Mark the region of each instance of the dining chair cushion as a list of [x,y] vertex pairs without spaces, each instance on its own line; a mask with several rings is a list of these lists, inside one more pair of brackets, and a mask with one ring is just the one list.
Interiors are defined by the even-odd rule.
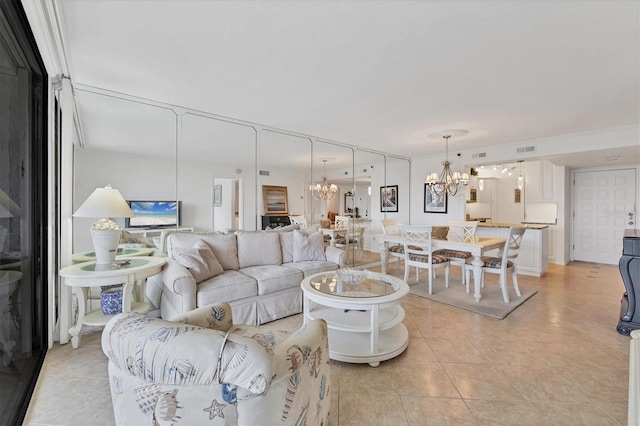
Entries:
[[[401,243],[397,245],[393,246],[388,249],[389,252],[400,253],[400,254],[404,253],[404,247]],[[417,246],[409,245],[410,250],[422,251],[422,248]]]
[[[409,259],[412,261],[420,262],[424,263],[428,263],[429,255],[409,253]],[[437,264],[444,263],[448,262],[448,259],[444,256],[432,254],[432,264]]]
[[470,252],[462,251],[447,249],[440,249],[435,251],[434,250],[433,254],[441,255],[450,258],[465,259],[472,258],[473,256]]
[[[336,244],[347,244],[347,239],[343,236],[336,236]],[[350,238],[348,242],[348,244],[355,244],[359,242],[357,241],[359,240]]]
[[[483,257],[481,258],[482,260],[485,268],[497,269],[501,269],[502,267],[502,260],[501,258],[491,257]],[[511,261],[507,261],[507,267],[509,268],[513,266],[513,264]]]
[[308,261],[326,261],[325,248],[323,234],[321,231],[316,232],[310,235],[306,235],[298,230],[293,230],[293,262]]
[[193,248],[189,249],[174,247],[172,250],[172,256],[177,262],[190,271],[194,278],[196,285],[200,283],[223,273],[223,268],[210,247],[204,241],[200,240],[194,244]]
[[404,253],[404,247],[402,244],[398,244],[388,248],[389,253],[390,252],[399,253]]

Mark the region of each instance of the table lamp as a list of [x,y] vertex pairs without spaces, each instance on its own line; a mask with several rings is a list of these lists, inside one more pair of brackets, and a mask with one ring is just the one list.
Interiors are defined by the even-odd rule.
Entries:
[[[11,218],[20,215],[20,209],[18,205],[0,188],[0,218]],[[0,225],[0,253],[3,252],[4,244],[7,233],[7,229]]]
[[73,215],[75,217],[87,217],[102,218],[92,226],[91,231],[96,259],[96,264],[109,264],[115,261],[117,250],[121,235],[121,231],[118,225],[109,218],[133,217],[134,215],[129,206],[119,191],[108,185],[104,188],[96,188],[93,192]]

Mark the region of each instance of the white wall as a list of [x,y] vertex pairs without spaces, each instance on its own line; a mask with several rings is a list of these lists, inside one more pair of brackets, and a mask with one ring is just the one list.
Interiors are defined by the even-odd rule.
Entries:
[[495,198],[497,206],[496,211],[496,215],[493,219],[494,222],[513,223],[519,223],[524,221],[524,210],[525,202],[523,194],[521,195],[519,204],[515,202],[515,191],[517,188],[517,176],[515,175],[496,180],[497,186],[497,190],[495,193]]

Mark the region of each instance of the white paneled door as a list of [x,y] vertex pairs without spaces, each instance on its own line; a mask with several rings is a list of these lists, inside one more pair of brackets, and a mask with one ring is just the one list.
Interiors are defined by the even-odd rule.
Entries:
[[623,233],[626,228],[636,228],[636,169],[616,169],[612,170],[574,172],[574,186],[573,253],[572,259],[576,260],[609,264],[618,264],[622,251]]

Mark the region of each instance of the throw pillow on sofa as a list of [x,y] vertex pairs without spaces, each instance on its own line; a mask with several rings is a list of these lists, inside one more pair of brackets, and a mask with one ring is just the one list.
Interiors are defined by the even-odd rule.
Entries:
[[295,229],[293,232],[293,262],[308,261],[326,261],[325,248],[323,234],[321,231],[315,232],[309,235],[304,235],[306,234]]
[[180,264],[189,270],[193,276],[197,284],[211,278],[223,273],[223,268],[209,246],[203,240],[198,240],[191,249],[172,248],[172,257]]

